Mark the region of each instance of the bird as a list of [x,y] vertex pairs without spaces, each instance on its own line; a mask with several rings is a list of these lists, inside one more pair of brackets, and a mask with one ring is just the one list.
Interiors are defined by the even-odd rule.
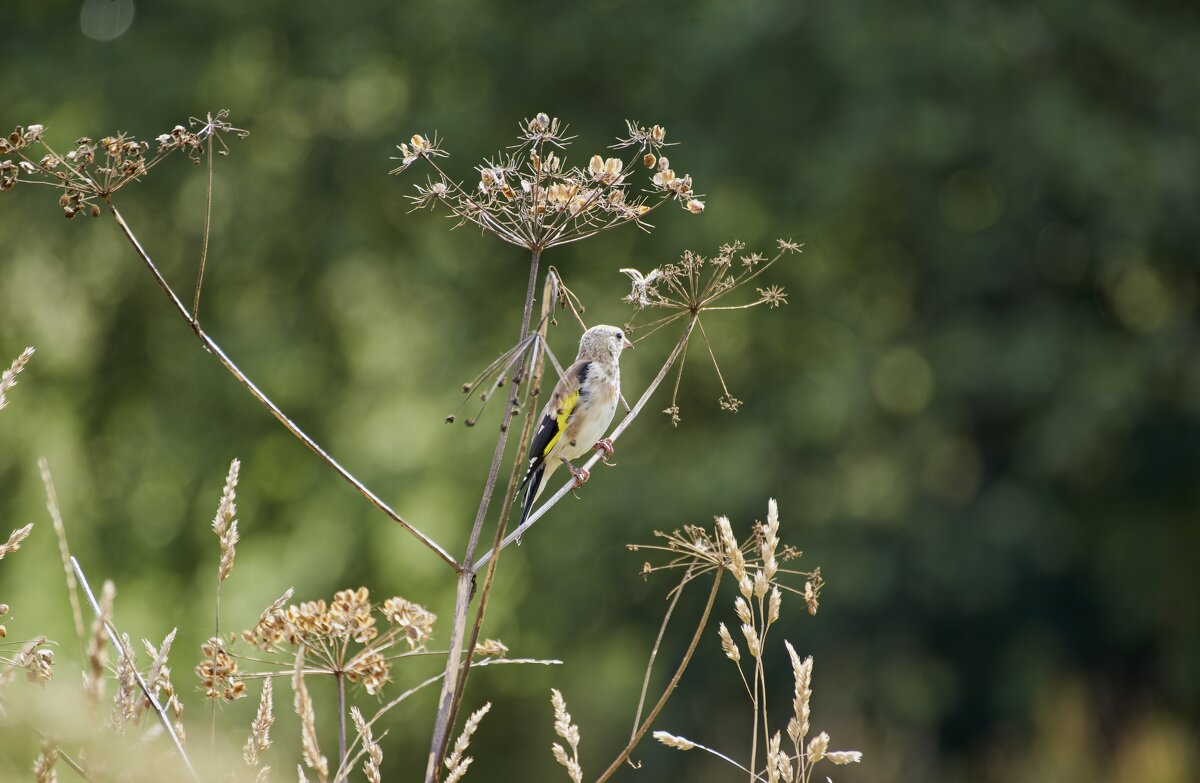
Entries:
[[529,448],[527,472],[520,486],[524,491],[521,525],[527,519],[535,502],[560,464],[565,464],[579,486],[589,478],[588,471],[569,462],[593,450],[603,450],[608,457],[614,450],[610,439],[602,437],[613,419],[620,397],[620,375],[619,358],[623,350],[634,347],[619,327],[599,325],[590,328],[581,336],[577,357],[560,379],[542,410]]

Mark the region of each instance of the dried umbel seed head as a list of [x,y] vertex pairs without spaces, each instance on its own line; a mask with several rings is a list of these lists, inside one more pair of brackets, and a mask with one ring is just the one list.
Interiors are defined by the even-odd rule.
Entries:
[[431,638],[436,615],[430,612],[419,605],[399,597],[393,597],[384,602],[383,612],[385,617],[391,624],[400,628],[412,649],[423,648]]
[[196,669],[198,675],[205,690],[206,697],[211,699],[222,698],[230,702],[242,698],[246,695],[244,684],[238,676],[238,665],[235,659],[225,650],[223,641],[217,637],[213,637],[202,646],[203,659]]

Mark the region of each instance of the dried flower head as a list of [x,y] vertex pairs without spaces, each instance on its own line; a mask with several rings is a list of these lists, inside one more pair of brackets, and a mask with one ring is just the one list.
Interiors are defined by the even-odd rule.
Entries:
[[139,179],[174,151],[183,150],[195,164],[212,149],[213,140],[221,145],[216,154],[226,154],[225,137],[244,138],[249,132],[234,127],[227,122],[228,112],[223,110],[204,119],[190,118],[187,127],[179,125],[157,137],[155,146],[122,132],[95,140],[89,137],[78,138],[67,152],[61,153],[50,147],[43,137],[45,129],[42,125],[19,126],[0,142],[0,193],[23,183],[39,183],[60,189],[59,205],[68,219],[82,213],[98,217],[102,211],[99,202],[106,201],[123,187]]
[[558,118],[541,113],[521,123],[516,145],[477,166],[478,182],[471,186],[448,177],[436,160],[448,156],[437,141],[418,135],[397,146],[399,165],[390,172],[397,175],[420,161],[429,165],[435,175],[416,187],[416,195],[410,197],[415,209],[443,205],[460,225],[471,223],[513,245],[532,250],[542,250],[582,239],[629,222],[649,229],[645,216],[672,199],[694,215],[703,210],[703,204],[693,191],[691,177],[660,168],[650,177],[650,190],[633,192],[628,181],[640,162],[651,168],[664,144],[665,132],[659,125],[647,129],[634,122],[627,122],[627,134],[609,148],[617,151],[630,150],[629,158],[595,153],[584,167],[570,166],[560,154],[574,141]]
[[[645,273],[632,267],[619,270],[630,278],[631,292],[622,300],[635,306],[634,313],[625,326],[628,332],[644,330],[641,339],[681,319],[688,319],[689,326],[685,334],[684,352],[693,334],[699,333],[722,388],[719,404],[724,411],[737,412],[744,403],[729,391],[704,325],[702,314],[712,311],[744,310],[761,305],[775,308],[787,302],[784,290],[776,285],[757,289],[758,299],[739,305],[725,305],[720,302],[732,292],[744,287],[776,263],[783,255],[799,251],[800,245],[780,239],[778,253],[770,258],[758,253],[742,254],[745,244],[737,241],[723,245],[711,259],[689,250],[684,252],[677,263],[664,264]],[[656,179],[664,188],[680,187],[665,158],[659,158]],[[678,392],[685,362],[680,362],[671,404],[665,411],[677,427],[679,421]],[[660,317],[643,324],[636,323],[638,318],[647,309],[666,311]],[[703,203],[690,199],[686,205],[691,212],[703,211]]]

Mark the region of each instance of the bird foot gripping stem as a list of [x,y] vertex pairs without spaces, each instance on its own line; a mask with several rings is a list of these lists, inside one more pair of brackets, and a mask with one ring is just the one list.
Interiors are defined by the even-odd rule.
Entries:
[[615,463],[610,462],[609,458],[614,454],[615,450],[611,438],[603,438],[593,446],[594,450],[603,452],[601,459],[604,464],[610,466],[615,466]]
[[562,459],[563,463],[574,478],[573,490],[579,488],[590,479],[590,472],[586,468],[578,467],[574,465],[564,457]]

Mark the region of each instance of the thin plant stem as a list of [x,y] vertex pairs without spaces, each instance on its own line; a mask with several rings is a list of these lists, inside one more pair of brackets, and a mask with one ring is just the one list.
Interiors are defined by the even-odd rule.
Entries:
[[629,757],[632,752],[653,723],[673,693],[689,663],[706,628],[718,591],[724,571],[723,567],[718,567],[715,572],[712,586],[703,612],[692,639],[680,663],[656,704],[652,707],[645,720],[635,733],[627,745],[594,783],[603,783],[611,777]]
[[[682,587],[689,582],[694,568],[690,567],[679,584],[680,589],[672,590],[672,598],[665,614],[649,657],[631,731],[631,741],[636,737],[648,690],[654,662],[660,649],[667,628],[683,591]],[[631,760],[627,760],[630,765],[636,767]]]
[[[201,253],[199,262],[192,314],[192,319],[198,321],[199,306],[210,236],[213,188],[213,134],[209,133],[206,139],[207,147],[206,156],[207,180],[205,204],[205,217]],[[211,128],[212,118],[209,114],[208,121]]]
[[[671,353],[659,372],[629,412],[612,432],[608,439],[615,442],[641,413],[649,399],[663,381],[671,367],[678,358],[686,345],[689,337],[698,320],[698,316],[693,316],[684,330]],[[527,520],[503,539],[499,546],[485,553],[474,562],[472,567],[475,572],[499,551],[509,546],[519,538],[565,496],[574,488],[575,483],[573,477],[536,510],[532,512]],[[602,458],[602,452],[596,451],[583,467],[589,470]]]
[[[134,668],[133,674],[144,696],[153,707],[194,782],[200,783],[200,779],[195,770],[167,714],[150,689],[141,674]],[[102,611],[76,557],[71,557],[71,564],[90,606],[98,619],[104,622],[105,631],[114,647],[131,660],[131,652],[125,648],[121,639],[112,623],[104,620]]]
[[82,650],[86,645],[86,639],[78,593],[77,581],[70,563],[71,556],[55,488],[47,459],[41,456],[38,463],[47,499],[47,506],[58,541],[60,553],[62,559],[74,627]]
[[[347,754],[347,745],[345,691],[344,673],[340,670],[336,670],[335,676],[337,691],[338,725],[338,735],[339,759],[345,758]],[[342,770],[339,769],[335,779],[335,783],[344,780]]]
[[[454,610],[448,647],[452,651],[448,654],[437,714],[435,720],[425,778],[426,783],[435,783],[448,742],[456,711],[458,680],[462,658],[462,642],[465,636],[469,605],[474,592],[476,570],[472,564],[495,486],[507,442],[509,427],[520,392],[519,380],[525,361],[519,361],[512,371],[509,402],[503,414],[500,430],[484,489],[462,560],[457,584]],[[518,342],[523,342],[529,333],[541,251],[536,249],[531,254],[529,274]]]
[[[214,638],[220,639],[220,606],[222,586],[222,579],[220,571],[220,566],[218,564],[218,569],[215,600],[214,633]],[[216,699],[210,699],[210,753],[215,757],[216,750],[215,745],[216,725],[217,721],[216,708]]]
[[323,448],[288,417],[251,380],[229,357],[213,339],[206,334],[155,265],[114,204],[108,199],[107,204],[123,234],[156,280],[160,288],[171,301],[177,311],[200,342],[249,392],[262,405],[295,437],[381,511],[435,553],[448,565],[456,570],[460,570],[460,565],[442,546],[402,517],[331,456]]

